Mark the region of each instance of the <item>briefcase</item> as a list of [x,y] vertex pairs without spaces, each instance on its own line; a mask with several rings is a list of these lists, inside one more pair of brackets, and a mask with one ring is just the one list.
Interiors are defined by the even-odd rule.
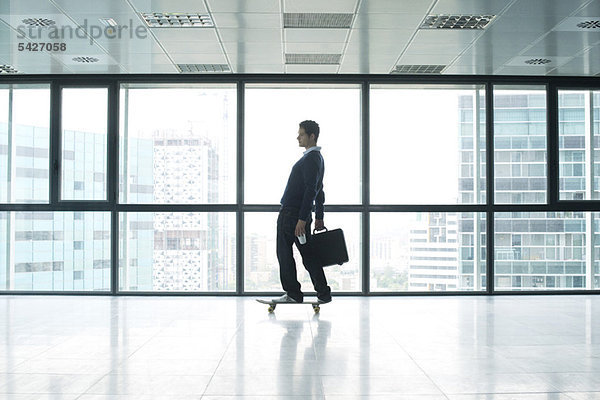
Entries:
[[323,267],[334,265],[341,265],[349,260],[347,249],[342,229],[327,230],[325,227],[325,231],[320,233],[313,233],[307,243],[309,249],[317,264]]

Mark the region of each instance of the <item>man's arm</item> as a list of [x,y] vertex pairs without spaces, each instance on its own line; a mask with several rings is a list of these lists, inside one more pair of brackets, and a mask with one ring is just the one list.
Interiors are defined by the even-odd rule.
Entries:
[[317,195],[315,201],[315,230],[319,231],[324,229],[324,205],[325,197],[324,192],[322,186]]

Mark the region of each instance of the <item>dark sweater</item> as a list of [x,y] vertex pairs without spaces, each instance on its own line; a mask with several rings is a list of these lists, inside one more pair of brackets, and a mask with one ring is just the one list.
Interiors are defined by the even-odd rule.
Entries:
[[323,185],[324,165],[324,161],[320,151],[313,150],[304,155],[295,163],[290,174],[281,202],[282,206],[294,207],[299,209],[299,219],[306,221],[310,217],[314,201],[316,205],[315,212],[316,219],[323,219],[324,214],[323,209],[324,199]]

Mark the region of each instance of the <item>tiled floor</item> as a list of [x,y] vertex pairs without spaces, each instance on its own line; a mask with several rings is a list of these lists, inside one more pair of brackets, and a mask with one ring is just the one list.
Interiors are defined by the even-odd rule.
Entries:
[[474,400],[478,399],[577,400],[600,399],[600,296],[408,297],[337,297],[316,316],[309,305],[281,306],[270,316],[266,307],[249,298],[221,297],[96,297],[48,296],[0,296],[0,399],[76,399],[87,400],[114,399],[299,399]]

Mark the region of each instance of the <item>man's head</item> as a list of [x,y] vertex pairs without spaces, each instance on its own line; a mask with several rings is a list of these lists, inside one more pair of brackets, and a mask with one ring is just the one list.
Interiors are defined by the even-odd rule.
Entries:
[[299,123],[298,138],[299,146],[302,147],[309,148],[315,146],[318,140],[319,135],[320,131],[319,126],[315,121],[310,120],[306,120]]

